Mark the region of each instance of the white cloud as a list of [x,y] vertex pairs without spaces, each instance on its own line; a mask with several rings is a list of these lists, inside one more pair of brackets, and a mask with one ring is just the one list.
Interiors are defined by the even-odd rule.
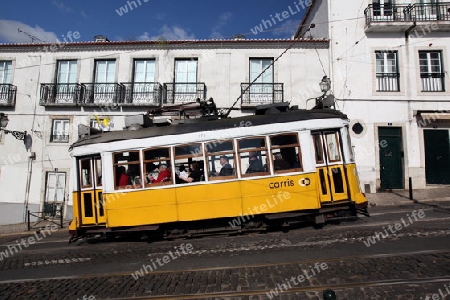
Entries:
[[154,14],[154,18],[159,21],[163,21],[166,18],[167,14],[162,12],[159,12]]
[[169,27],[168,25],[163,25],[163,27],[159,30],[159,34],[154,36],[149,36],[149,32],[145,32],[140,36],[137,38],[140,40],[158,40],[162,39],[169,40],[186,40],[195,39],[195,35],[187,33],[185,30],[177,26],[173,26]]
[[233,15],[231,12],[226,12],[221,15],[220,16],[216,25],[212,28],[212,32],[210,36],[210,38],[223,38],[223,36],[219,31],[232,19]]
[[283,36],[288,38],[292,37],[295,33],[299,26],[300,22],[299,20],[291,19],[287,20],[283,20],[283,21],[279,23],[279,27],[272,29],[273,30],[272,32],[274,36],[279,36],[277,37]]
[[65,5],[62,1],[54,0],[52,0],[53,4],[61,10],[67,12],[71,12],[72,10],[71,8]]
[[[18,21],[12,20],[0,20],[0,39],[6,42],[19,43],[31,43],[33,39],[23,32],[25,32],[39,39],[33,42],[39,42],[39,40],[46,42],[56,42],[57,36],[55,33],[46,31],[42,28],[38,26],[33,27],[24,23]],[[19,28],[22,32],[19,32]]]

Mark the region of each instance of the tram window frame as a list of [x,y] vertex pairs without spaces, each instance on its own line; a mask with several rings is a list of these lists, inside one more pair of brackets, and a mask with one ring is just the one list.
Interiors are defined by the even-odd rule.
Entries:
[[96,185],[98,187],[102,187],[102,161],[100,157],[95,157],[93,161],[94,161]]
[[[137,150],[126,150],[128,151],[113,152],[112,158],[113,162],[114,180],[114,184],[115,190],[124,189],[135,189],[142,188],[142,184],[141,163],[142,160],[141,155],[141,151]],[[123,167],[127,166],[125,174],[129,176],[127,185],[119,185],[118,178],[118,167]],[[119,161],[119,159],[116,163],[116,157],[121,154],[122,158],[126,157],[131,157],[130,153],[137,153],[138,157],[137,156],[138,160]],[[137,165],[139,171],[137,175],[133,177],[130,173],[130,165]],[[136,181],[137,176],[139,181]],[[127,156],[123,154],[128,153]]]
[[[88,188],[92,188],[93,186],[93,179],[92,175],[93,170],[92,169],[91,158],[85,158],[79,160],[80,176],[80,185],[82,189]],[[87,162],[89,166],[89,168],[87,169],[83,168],[83,162]],[[88,172],[89,177],[85,177],[86,174],[84,174],[83,170],[89,170],[89,174]],[[88,184],[84,184],[83,178],[84,179],[88,179]]]
[[[323,146],[322,135],[319,133],[314,133],[311,135],[312,137],[315,155],[316,164],[323,164],[324,162],[324,155]],[[317,142],[318,140],[318,144]]]
[[[251,136],[253,137],[248,137],[237,140],[237,147],[238,157],[240,164],[240,171],[242,177],[249,177],[270,175],[271,164],[268,156],[269,152],[267,144],[266,136]],[[261,166],[263,169],[263,171],[249,172],[250,166],[250,157],[255,153],[257,157],[260,161]],[[259,147],[242,147],[242,143],[247,143],[251,140],[255,140],[258,139],[264,141],[264,145]],[[263,162],[263,158],[265,159],[265,163]],[[244,163],[245,160],[248,163]]]
[[[205,181],[205,166],[204,161],[205,161],[203,145],[200,143],[191,143],[187,144],[178,145],[173,147],[174,164],[175,182],[177,184],[188,184],[201,182]],[[197,163],[202,173],[198,181],[194,181],[190,182],[184,180],[179,177],[181,173],[180,169],[179,169],[182,165],[189,170],[191,163]],[[184,152],[184,150],[182,154],[177,154],[177,150],[186,147],[193,147],[195,149],[188,152]]]
[[[235,148],[233,138],[228,140],[220,140],[208,142],[204,144],[205,151],[204,151],[207,164],[207,170],[208,180],[214,180],[235,179],[237,176],[236,168],[237,170],[236,158],[234,148]],[[215,163],[219,162],[220,165],[220,159],[222,156],[226,156],[228,161],[232,168],[232,175],[220,175],[220,169],[217,173]],[[227,148],[226,146],[229,142],[231,145],[231,149],[223,149],[224,147]]]
[[[299,172],[303,171],[303,165],[301,153],[301,149],[299,141],[298,133],[282,133],[284,134],[269,135],[270,143],[270,147],[272,160],[272,164],[275,175],[276,174],[291,172]],[[275,139],[281,139],[288,136],[295,137],[295,143],[288,143],[284,144],[278,143],[280,144],[273,146],[277,143]],[[280,169],[276,169],[276,165],[277,165],[275,157],[277,154],[281,155],[282,159],[289,167],[284,168],[282,165]],[[293,148],[295,153],[294,155],[290,154],[290,160],[285,157],[289,156],[287,152],[292,151],[287,149],[292,149]],[[283,157],[283,151],[285,155]],[[295,158],[295,162],[293,161]],[[298,164],[298,166],[295,165]]]
[[[323,134],[325,138],[325,141],[327,149],[327,155],[329,162],[337,162],[341,161],[342,158],[340,145],[340,141],[339,137],[338,132],[324,132]],[[334,158],[331,157],[330,144],[328,141],[328,136],[333,136],[334,138],[334,142],[336,142],[336,146],[335,148],[337,151],[338,156]]]
[[[150,187],[162,185],[169,185],[173,184],[173,178],[171,162],[172,153],[171,151],[171,147],[157,147],[153,148],[143,149],[143,163],[144,185],[146,187]],[[159,169],[160,164],[166,164],[168,169],[169,169],[170,175],[169,179],[161,182],[149,182],[148,177],[149,175],[156,179],[155,176],[157,174],[149,174],[152,173],[158,173],[154,170]],[[153,151],[163,150],[161,149],[167,150],[168,156],[166,157],[160,156],[154,159],[146,159],[146,153]],[[155,168],[152,170],[147,170],[149,164],[154,164]],[[155,164],[156,161],[159,165]]]

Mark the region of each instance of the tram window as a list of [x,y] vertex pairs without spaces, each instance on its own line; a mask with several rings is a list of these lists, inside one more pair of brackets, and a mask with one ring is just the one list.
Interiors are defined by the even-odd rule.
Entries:
[[201,144],[190,144],[186,145],[175,146],[175,163],[174,167],[175,175],[175,179],[177,184],[189,183],[195,182],[204,181],[204,160],[203,149]]
[[252,138],[243,139],[238,141],[239,148],[238,153],[241,164],[241,174],[244,176],[252,176],[265,175],[269,173],[268,170],[269,170],[268,166],[269,162],[267,158],[267,149],[265,139],[264,137],[254,137]]
[[100,158],[96,158],[94,159],[95,165],[96,177],[95,177],[97,181],[96,183],[97,187],[103,186],[102,185],[102,167],[101,160]]
[[114,164],[115,184],[115,189],[121,189],[125,188],[129,189],[138,188],[142,187],[142,182],[140,172],[140,155],[139,151],[129,151],[127,152],[113,153]]
[[324,135],[325,137],[326,144],[328,155],[329,161],[331,162],[335,162],[340,160],[339,140],[338,137],[337,133],[328,133]]
[[300,147],[297,134],[282,134],[278,135],[274,135],[270,137],[271,141],[271,152],[273,156],[273,167],[275,173],[280,173],[292,171],[301,171],[302,169]]
[[319,134],[313,134],[312,136],[314,145],[316,162],[317,163],[319,164],[324,163],[323,151],[321,137]]
[[233,140],[226,140],[224,141],[218,141],[210,142],[205,144],[206,155],[208,166],[208,175],[210,180],[218,179],[231,178],[236,178],[235,165],[234,147]]
[[80,177],[81,175],[81,187],[83,188],[92,187],[92,177],[91,164],[91,160],[89,159],[84,159],[80,161],[80,166],[81,172]]
[[170,148],[157,148],[155,149],[149,149],[144,151],[144,177],[146,186],[157,184],[173,184],[172,176],[171,157],[170,152]]
[[347,130],[345,133],[345,134],[347,137],[347,145],[349,156],[349,161],[351,162],[355,162],[355,160],[354,153],[350,136],[350,135]]

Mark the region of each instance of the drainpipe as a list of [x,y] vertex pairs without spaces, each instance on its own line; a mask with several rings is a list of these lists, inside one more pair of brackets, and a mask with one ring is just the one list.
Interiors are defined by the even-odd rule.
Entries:
[[[406,97],[407,105],[408,120],[413,120],[413,116],[410,117],[410,113],[412,116],[411,107],[411,87],[410,89],[411,83],[410,72],[403,72],[406,74],[405,79],[405,93]],[[405,55],[408,60],[410,59],[409,38],[410,33],[416,26],[416,21],[414,20],[412,25],[405,31]],[[409,174],[409,167],[405,166],[405,155],[403,155],[403,159],[404,171],[408,171],[408,176]],[[408,14],[410,18],[411,16],[411,12],[413,7],[410,5],[408,5]],[[412,124],[409,121],[408,124]],[[411,177],[408,178],[411,180]],[[412,132],[411,130],[408,132]]]

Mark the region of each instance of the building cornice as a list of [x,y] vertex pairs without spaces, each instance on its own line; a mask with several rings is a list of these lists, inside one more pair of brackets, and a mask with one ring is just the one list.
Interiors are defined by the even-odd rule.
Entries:
[[325,39],[301,39],[253,39],[231,40],[189,40],[147,41],[128,41],[98,42],[91,41],[87,42],[61,43],[37,43],[33,44],[27,43],[5,44],[0,44],[0,51],[40,51],[56,52],[73,51],[84,51],[90,49],[102,50],[106,51],[111,50],[124,50],[128,49],[139,50],[198,49],[256,49],[263,48],[272,49],[277,48],[284,49],[296,42],[291,48],[328,48],[329,40]]

